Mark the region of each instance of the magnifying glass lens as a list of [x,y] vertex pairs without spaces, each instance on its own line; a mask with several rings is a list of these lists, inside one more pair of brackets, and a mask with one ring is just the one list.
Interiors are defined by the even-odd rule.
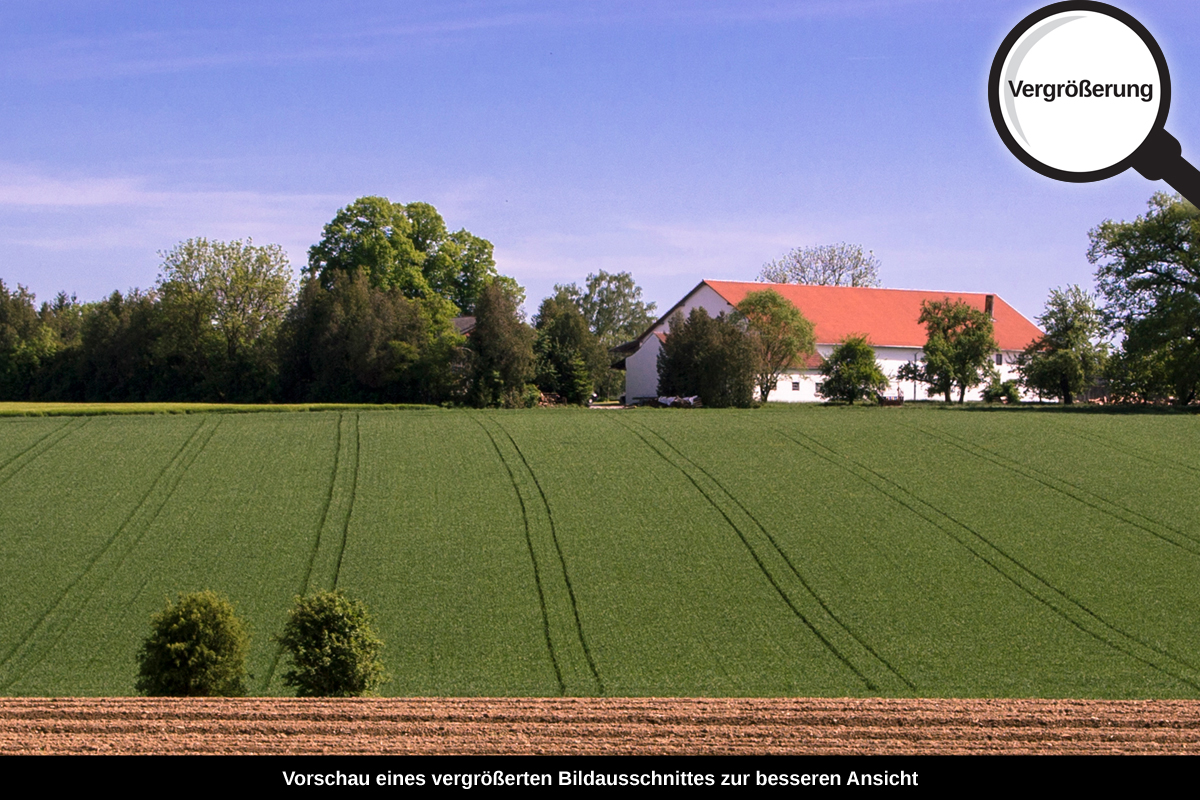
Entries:
[[997,73],[994,69],[992,90],[1012,149],[1040,171],[1065,180],[1094,180],[1114,174],[1110,170],[1127,161],[1163,120],[1169,97],[1169,81],[1161,58],[1139,32],[1111,14],[1088,10],[1066,10],[1037,20],[1011,42]]

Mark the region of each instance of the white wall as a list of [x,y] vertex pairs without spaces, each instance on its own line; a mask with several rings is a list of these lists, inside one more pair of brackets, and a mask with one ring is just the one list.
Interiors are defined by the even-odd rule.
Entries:
[[[920,348],[875,347],[876,359],[890,383],[884,394],[891,396],[901,391],[907,400],[945,400],[942,394],[930,394],[926,385],[909,381],[901,382],[895,380],[895,374],[902,364],[920,359],[922,352]],[[816,370],[794,372],[781,376],[776,389],[768,396],[771,402],[824,402],[816,393],[817,386],[823,378]],[[1001,354],[1004,364],[996,366],[1002,380],[1016,379],[1018,375],[1016,368],[1017,351],[1005,351]],[[966,401],[982,401],[982,392],[985,387],[981,385],[966,392]],[[817,345],[818,354],[826,358],[833,352],[834,344]],[[1022,400],[1035,400],[1036,396],[1022,391]],[[794,382],[799,383],[798,391],[792,388]],[[953,392],[952,399],[958,401],[957,392]]]
[[[727,313],[733,310],[733,306],[707,284],[702,284],[684,299],[678,310],[685,319],[695,307],[703,308],[710,317],[716,317],[723,313]],[[655,329],[665,333],[669,331],[669,326],[665,319],[662,326]]]
[[626,358],[626,379],[625,402],[630,404],[642,398],[657,397],[657,357],[662,348],[658,337],[651,334],[639,350]]

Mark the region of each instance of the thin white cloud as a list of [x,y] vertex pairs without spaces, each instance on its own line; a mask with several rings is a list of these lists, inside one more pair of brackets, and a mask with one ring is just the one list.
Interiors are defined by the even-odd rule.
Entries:
[[516,3],[501,11],[493,4],[434,10],[429,16],[396,21],[396,14],[351,16],[347,14],[305,25],[303,19],[269,30],[192,29],[127,31],[99,37],[69,37],[9,47],[0,58],[0,72],[41,80],[109,79],[149,74],[171,73],[237,66],[268,66],[299,62],[387,58],[396,51],[396,40],[432,45],[445,41],[456,41],[472,33],[503,29],[641,25],[683,26],[768,23],[811,18],[850,17],[893,12],[914,6],[943,4],[948,0],[810,0],[806,2],[731,3],[720,0],[683,5],[673,2],[614,2],[566,6]]
[[340,196],[317,194],[277,194],[245,191],[177,190],[162,190],[151,188],[147,179],[127,176],[107,177],[67,177],[46,174],[24,166],[0,163],[0,205],[29,209],[43,207],[53,208],[142,206],[167,207],[183,203],[255,206],[265,209],[276,206],[282,201],[285,205],[296,204],[327,203],[338,200]]
[[5,209],[0,231],[0,250],[10,262],[16,252],[48,264],[82,260],[91,262],[132,259],[140,263],[157,262],[156,253],[186,239],[200,236],[224,240],[250,238],[261,244],[277,243],[284,247],[295,269],[305,265],[308,247],[319,238],[322,226],[347,199],[341,196],[224,190],[157,189],[143,179],[132,177],[69,177],[43,174],[27,168],[0,164],[0,208]]
[[0,165],[0,206],[13,206],[26,208],[128,205],[148,202],[145,190],[138,186],[138,182],[127,178],[66,178],[43,175],[17,167]]
[[547,14],[498,13],[461,18],[403,23],[373,19],[317,28],[251,33],[211,29],[133,31],[98,37],[71,37],[11,50],[0,59],[0,70],[43,80],[105,79],[236,66],[273,66],[290,63],[350,59],[375,59],[392,55],[397,39],[420,40],[424,45],[476,31],[545,24],[557,15]]

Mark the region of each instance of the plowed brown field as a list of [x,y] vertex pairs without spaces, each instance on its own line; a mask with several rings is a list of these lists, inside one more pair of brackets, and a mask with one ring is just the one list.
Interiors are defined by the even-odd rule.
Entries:
[[0,700],[0,753],[197,754],[687,754],[1200,753],[1200,701],[785,699],[362,699],[340,700],[254,699],[9,699]]

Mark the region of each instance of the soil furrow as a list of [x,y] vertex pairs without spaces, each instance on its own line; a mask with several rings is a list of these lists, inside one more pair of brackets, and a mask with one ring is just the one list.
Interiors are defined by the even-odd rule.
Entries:
[[1200,753],[1200,701],[1172,701],[763,698],[444,698],[331,700],[266,698],[218,699],[121,698],[61,699],[0,699],[0,753],[219,754],[623,754],[906,754],[995,753],[1165,754]]

